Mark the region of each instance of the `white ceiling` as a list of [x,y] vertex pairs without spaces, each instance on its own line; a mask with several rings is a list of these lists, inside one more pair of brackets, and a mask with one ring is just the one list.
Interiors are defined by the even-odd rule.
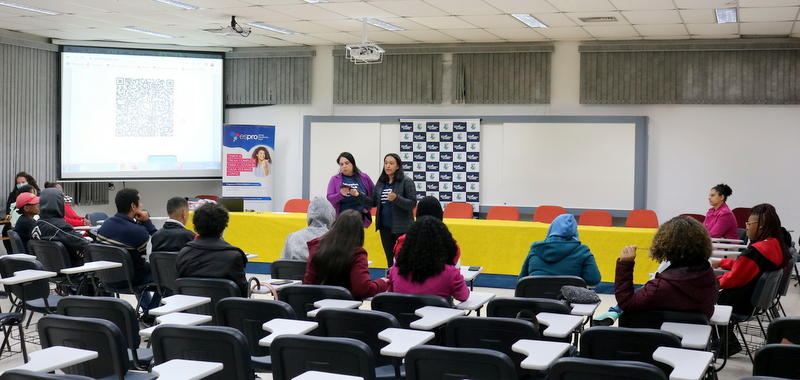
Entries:
[[[311,4],[301,0],[182,0],[203,9],[185,10],[150,0],[10,0],[17,3],[57,11],[63,14],[51,16],[0,5],[0,28],[55,39],[224,47],[326,45],[361,43],[362,26],[361,17],[374,18],[402,27],[404,31],[388,31],[372,26],[368,27],[368,41],[382,44],[405,43],[513,42],[544,41],[731,39],[750,37],[800,37],[798,18],[800,0],[331,0],[327,3]],[[230,16],[235,16],[239,23],[260,22],[299,32],[293,35],[286,35],[254,27],[249,37],[234,35],[224,36],[202,30],[220,28],[230,24]],[[716,24],[714,8],[738,8],[739,23]],[[546,24],[549,28],[530,28],[513,18],[511,13],[529,13]],[[122,27],[135,27],[171,35],[179,38],[163,38],[120,29]],[[615,16],[617,22],[585,23],[579,17]]]

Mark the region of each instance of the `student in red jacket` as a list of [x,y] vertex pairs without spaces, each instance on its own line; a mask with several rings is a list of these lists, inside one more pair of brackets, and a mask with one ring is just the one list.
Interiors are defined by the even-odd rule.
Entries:
[[384,278],[372,280],[369,273],[367,251],[363,248],[364,240],[364,230],[362,217],[358,211],[350,209],[342,212],[333,224],[330,230],[319,238],[312,240],[308,242],[309,256],[307,260],[306,273],[303,280],[303,284],[316,284],[341,286],[348,289],[356,300],[374,296],[378,293],[386,291],[388,281]]

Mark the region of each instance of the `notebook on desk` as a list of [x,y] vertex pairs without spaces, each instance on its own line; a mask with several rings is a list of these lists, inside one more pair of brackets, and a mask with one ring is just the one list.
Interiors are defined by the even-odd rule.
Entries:
[[230,212],[244,212],[244,202],[243,198],[218,198],[216,202],[222,205]]

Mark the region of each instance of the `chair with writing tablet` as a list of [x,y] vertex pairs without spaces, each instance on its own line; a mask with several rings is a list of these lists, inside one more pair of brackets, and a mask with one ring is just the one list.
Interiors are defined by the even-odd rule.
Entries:
[[100,224],[100,222],[104,221],[109,218],[107,214],[103,212],[91,212],[86,215],[86,217],[89,221],[91,226],[96,226]]
[[21,253],[27,253],[27,250],[18,232],[10,228],[7,232],[11,245],[12,253],[16,254]]
[[[26,314],[30,311],[26,327],[30,324],[33,313],[51,314],[56,312],[56,305],[63,297],[51,293],[49,278],[41,279],[13,285],[4,285],[10,300],[13,306],[12,311],[17,312],[21,311]],[[0,275],[3,278],[13,277],[15,272],[27,270],[44,270],[42,264],[36,260],[24,259],[7,256],[3,256],[0,260]]]
[[0,374],[0,380],[94,380],[93,378],[84,376],[63,374],[45,373],[41,373],[18,369],[11,369]]
[[100,270],[95,272],[100,281],[99,288],[105,291],[116,295],[123,294],[132,294],[136,296],[137,302],[135,309],[138,313],[141,307],[141,293],[151,290],[158,291],[154,283],[143,283],[138,285],[134,285],[134,271],[133,262],[129,252],[125,248],[97,243],[93,243],[86,246],[85,251],[86,257],[88,262],[97,261],[108,261],[122,263],[121,267]]
[[[522,311],[528,311],[535,315],[542,313],[552,313],[569,315],[571,311],[570,307],[564,302],[557,300],[541,298],[498,297],[490,300],[486,307],[486,313],[487,317],[497,317],[516,318]],[[544,337],[544,331],[548,326],[540,324],[539,329],[543,336],[542,340],[565,342],[571,342],[571,337],[558,338]]]
[[679,337],[669,332],[650,328],[635,328],[617,327],[595,326],[584,331],[580,340],[580,356],[593,359],[606,360],[627,360],[645,362],[659,367],[667,377],[673,370],[672,366],[653,360],[653,352],[660,347],[666,347],[681,348],[681,341]]
[[774,306],[774,301],[777,295],[779,283],[783,274],[783,268],[772,271],[763,272],[759,278],[750,300],[753,310],[750,314],[746,314],[732,313],[732,319],[735,328],[739,333],[748,356],[753,360],[753,356],[744,334],[744,330],[741,323],[755,319],[758,322],[763,339],[767,338],[765,327],[764,329],[762,318],[770,319],[770,308]]
[[249,299],[238,297],[229,297],[219,301],[216,306],[216,318],[218,326],[228,326],[241,331],[248,343],[253,368],[258,372],[272,372],[272,363],[269,348],[259,345],[259,340],[270,333],[263,329],[263,324],[275,318],[292,319],[296,317],[294,310],[285,302],[276,300],[256,299]]
[[308,312],[318,308],[313,304],[317,301],[328,299],[353,300],[351,293],[346,288],[337,286],[325,285],[287,285],[278,292],[278,299],[289,304],[294,310],[297,318],[301,320],[314,320],[306,315]]
[[797,360],[800,358],[800,345],[792,344],[768,344],[755,351],[752,374],[756,376],[772,376],[781,378],[794,379],[800,378],[800,361]]
[[786,339],[794,344],[800,344],[800,317],[780,317],[771,321],[767,329],[767,343],[781,343],[783,339]]
[[305,274],[307,262],[304,260],[279,259],[272,262],[270,266],[270,275],[272,279],[302,280]]
[[177,252],[161,251],[155,251],[150,254],[149,259],[154,280],[158,290],[162,297],[166,297],[174,294],[174,281],[178,278],[178,274],[176,266]]
[[548,375],[548,380],[667,380],[668,378],[661,369],[651,364],[637,361],[613,361],[594,359],[579,357],[558,358],[551,366]]
[[564,286],[574,286],[583,288],[587,288],[587,284],[583,278],[576,276],[527,276],[518,280],[515,287],[515,297],[559,299],[561,295],[561,288]]
[[70,296],[59,300],[57,314],[74,317],[86,317],[103,319],[114,323],[123,334],[133,366],[131,369],[143,370],[147,368],[153,356],[152,348],[140,348],[141,338],[139,334],[139,325],[136,313],[130,303],[122,299],[111,297],[100,297]]
[[520,212],[516,207],[510,206],[493,206],[488,211],[486,219],[489,220],[498,220],[519,221],[520,217]]
[[231,280],[219,278],[208,278],[186,277],[178,278],[174,283],[174,289],[176,294],[207,297],[212,301],[187,310],[185,312],[212,316],[212,320],[211,324],[217,324],[216,319],[216,305],[223,299],[230,297],[234,297],[243,298],[238,285]]
[[497,380],[517,380],[517,375],[514,364],[508,356],[492,349],[443,347],[427,345],[413,347],[406,356],[407,380],[452,379]]
[[151,338],[155,365],[159,365],[174,359],[200,360],[204,361],[222,363],[224,368],[220,371],[202,378],[208,380],[247,380],[254,379],[255,374],[250,357],[247,340],[241,332],[235,328],[224,326],[189,326],[167,325],[156,328],[153,332]]
[[358,376],[366,380],[375,380],[375,367],[373,354],[368,345],[359,340],[348,338],[341,338],[319,337],[304,335],[283,335],[275,338],[270,347],[270,354],[273,360],[273,380],[290,380],[312,369],[319,371],[343,375]]
[[613,218],[610,212],[599,210],[586,210],[580,214],[578,221],[578,225],[583,226],[593,226],[608,227],[612,227],[613,223]]
[[70,294],[70,287],[83,285],[84,275],[82,274],[71,275],[67,274],[61,274],[61,270],[72,267],[70,258],[65,246],[60,241],[37,240],[33,239],[28,242],[28,249],[30,254],[35,255],[37,259],[42,265],[45,270],[58,273],[58,275],[48,278],[50,282],[56,285],[62,294]]
[[546,223],[549,224],[558,216],[567,213],[566,209],[560,206],[546,205],[538,206],[534,212],[533,219],[534,222]]

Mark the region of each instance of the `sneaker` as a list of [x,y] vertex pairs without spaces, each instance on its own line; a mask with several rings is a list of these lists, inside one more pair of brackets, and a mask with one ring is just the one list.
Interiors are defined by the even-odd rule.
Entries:
[[619,317],[619,313],[611,311],[609,311],[596,317],[592,320],[592,326],[610,326],[614,324]]

